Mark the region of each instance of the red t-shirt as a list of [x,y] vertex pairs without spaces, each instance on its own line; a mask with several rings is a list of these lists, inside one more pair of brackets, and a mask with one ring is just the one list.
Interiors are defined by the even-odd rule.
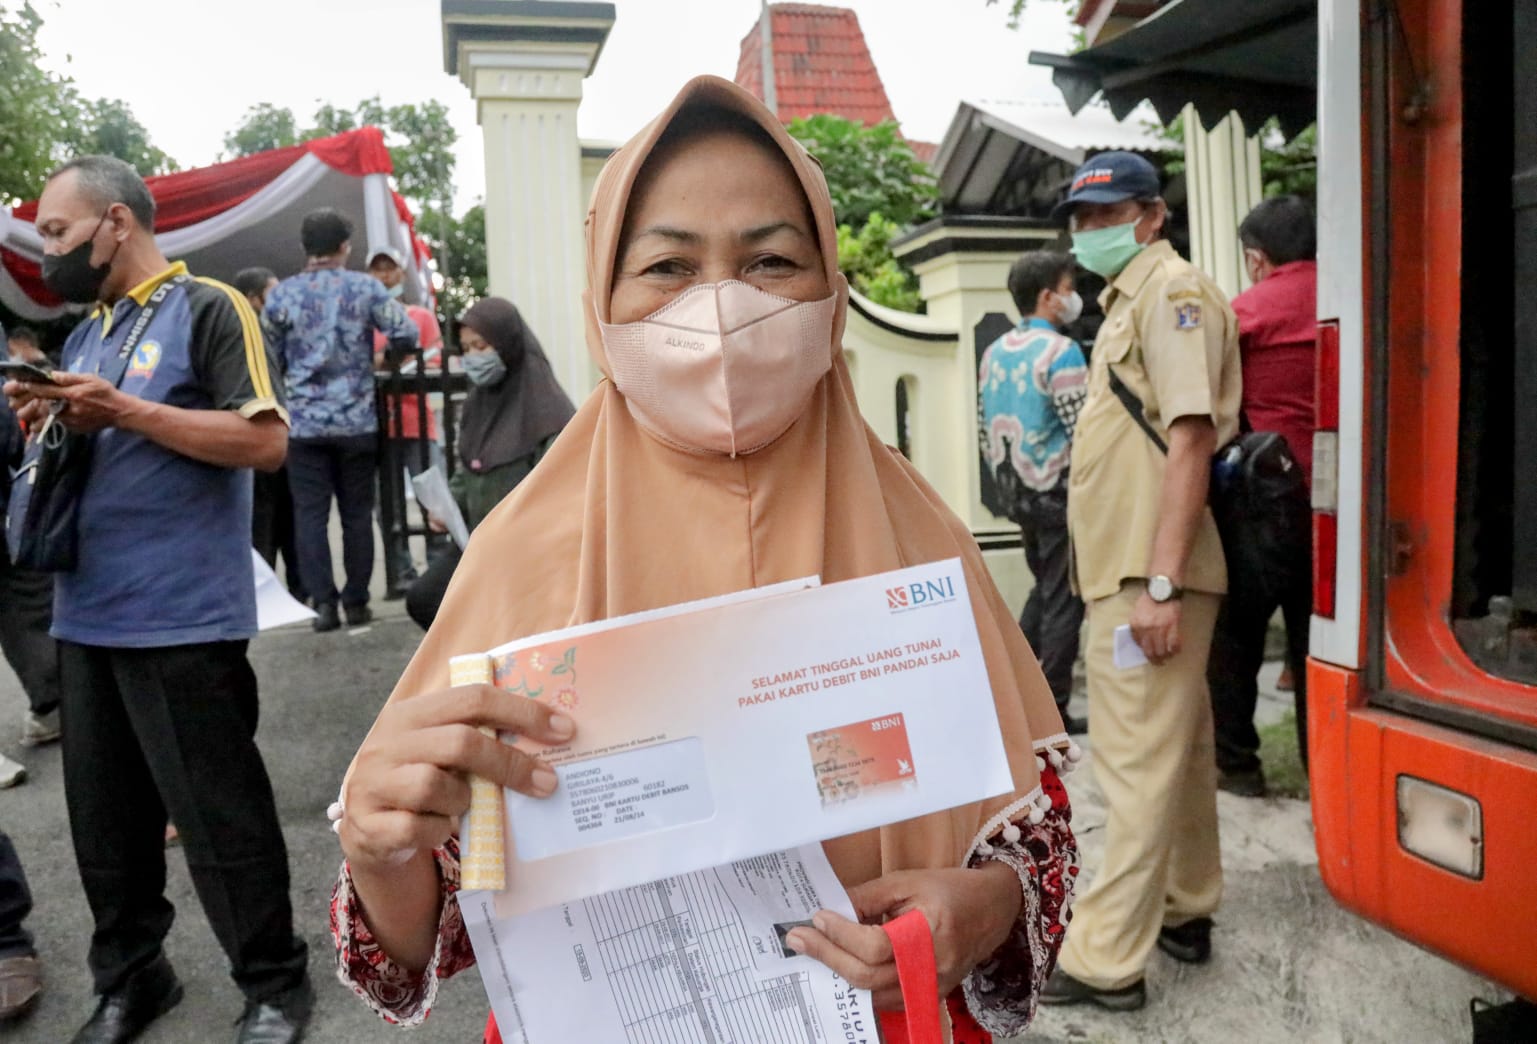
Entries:
[[1269,276],[1231,301],[1238,320],[1243,382],[1242,407],[1254,431],[1274,431],[1285,437],[1310,482],[1315,415],[1316,297],[1317,266],[1315,261],[1298,261],[1279,266]]
[[[406,311],[418,328],[420,346],[424,351],[425,364],[430,368],[441,365],[442,334],[437,318],[431,310],[420,306],[408,305]],[[416,395],[400,396],[400,431],[395,431],[393,404],[390,408],[389,423],[391,437],[419,438],[421,434],[421,423],[419,401]],[[374,331],[375,362],[381,362],[388,343],[382,333]],[[429,410],[427,429],[427,438],[436,439],[436,425]]]

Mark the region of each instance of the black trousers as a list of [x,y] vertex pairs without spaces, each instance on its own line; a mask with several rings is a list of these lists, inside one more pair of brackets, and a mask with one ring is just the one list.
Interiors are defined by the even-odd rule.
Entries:
[[377,437],[369,435],[290,440],[287,466],[294,505],[295,533],[304,590],[317,605],[337,603],[338,593],[334,582],[328,533],[331,504],[334,498],[341,518],[345,582],[339,598],[346,607],[367,605],[374,560],[373,514],[376,498]]
[[1263,664],[1268,623],[1278,607],[1283,613],[1287,642],[1287,661],[1293,670],[1297,730],[1303,766],[1307,766],[1306,697],[1306,665],[1311,607],[1311,561],[1297,562],[1297,582],[1280,597],[1265,594],[1251,585],[1231,582],[1217,619],[1208,666],[1208,681],[1213,709],[1217,768],[1226,773],[1250,773],[1262,767],[1259,755],[1260,740],[1253,721],[1258,699],[1257,674]]
[[269,565],[276,570],[278,554],[282,555],[284,563],[284,579],[290,593],[301,600],[305,597],[299,566],[295,536],[294,509],[286,465],[273,473],[254,472],[253,499],[253,528],[252,545]]
[[57,642],[50,636],[54,584],[52,574],[19,569],[11,564],[7,555],[0,551],[0,649],[20,680],[28,698],[31,711],[37,715],[48,714],[60,704],[59,656]]
[[15,849],[8,835],[0,831],[0,959],[22,956],[32,956],[35,952],[31,936],[22,923],[32,910],[32,901],[25,874]]
[[112,649],[61,642],[63,673],[63,757],[66,797],[78,868],[95,924],[88,959],[98,993],[111,991],[158,956],[175,912],[165,896],[164,830],[169,819],[177,824],[193,884],[238,985],[250,1000],[267,999],[300,984],[305,977],[307,946],[293,934],[288,861],[270,781],[254,739],[258,716],[257,687],[244,640],[148,649]]
[[1072,694],[1073,667],[1077,658],[1085,607],[1080,598],[1072,591],[1069,578],[1070,550],[1067,523],[1067,492],[1065,479],[1058,487],[1044,492],[1024,491],[1017,499],[1015,520],[1020,524],[1025,557],[1036,582],[1020,615],[1019,625],[1039,660],[1059,710],[1065,714]]

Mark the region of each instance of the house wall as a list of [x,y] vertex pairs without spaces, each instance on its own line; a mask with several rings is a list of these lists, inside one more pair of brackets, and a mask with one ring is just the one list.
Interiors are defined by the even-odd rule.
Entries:
[[861,412],[878,436],[893,448],[899,444],[897,384],[905,384],[908,408],[910,460],[961,519],[987,519],[982,535],[986,545],[1003,544],[983,552],[990,571],[1010,607],[1021,608],[1032,582],[1017,543],[1017,526],[989,515],[976,493],[977,452],[975,411],[976,393],[971,337],[932,317],[887,310],[855,294],[846,321],[844,349]]

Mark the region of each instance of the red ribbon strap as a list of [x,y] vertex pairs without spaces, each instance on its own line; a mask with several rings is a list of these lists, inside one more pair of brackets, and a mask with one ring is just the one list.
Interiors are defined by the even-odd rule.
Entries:
[[882,1034],[887,1044],[945,1044],[940,1015],[935,955],[931,930],[921,910],[913,910],[881,926],[891,939],[905,1011],[879,1013]]

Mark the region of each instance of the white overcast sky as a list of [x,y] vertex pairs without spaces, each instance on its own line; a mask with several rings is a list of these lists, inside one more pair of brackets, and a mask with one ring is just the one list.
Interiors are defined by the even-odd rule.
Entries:
[[[483,152],[468,88],[443,71],[439,0],[111,0],[33,0],[45,22],[39,41],[52,70],[72,76],[85,95],[123,98],[157,143],[185,168],[215,161],[225,135],[251,105],[261,102],[292,108],[302,123],[323,100],[343,107],[378,93],[387,105],[436,98],[448,105],[460,137],[457,204],[460,210],[484,192]],[[1008,30],[1005,11],[982,0],[844,0],[855,9],[898,118],[909,137],[938,142],[963,98],[1058,98],[1047,71],[1026,62],[1031,49],[1060,51],[1069,46],[1071,25],[1057,0],[1031,0],[1019,31]],[[757,20],[761,0],[617,0],[617,20],[586,91],[579,115],[579,132],[588,139],[624,140],[660,109],[689,77],[703,73],[733,76],[742,39]]]

